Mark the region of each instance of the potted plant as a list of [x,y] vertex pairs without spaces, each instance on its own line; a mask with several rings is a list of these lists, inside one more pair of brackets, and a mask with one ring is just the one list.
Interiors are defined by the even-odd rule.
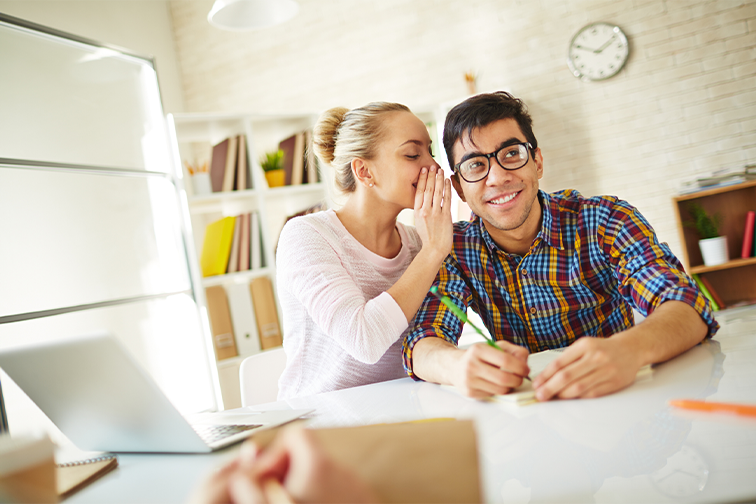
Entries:
[[265,175],[269,187],[279,187],[285,185],[285,171],[283,168],[283,158],[284,154],[283,150],[279,149],[277,151],[266,153],[260,163]]
[[692,203],[688,206],[688,210],[693,220],[686,223],[687,226],[695,228],[699,235],[699,246],[705,266],[712,266],[725,263],[729,260],[729,256],[726,237],[720,235],[720,230],[722,218],[720,214],[710,215],[699,203]]

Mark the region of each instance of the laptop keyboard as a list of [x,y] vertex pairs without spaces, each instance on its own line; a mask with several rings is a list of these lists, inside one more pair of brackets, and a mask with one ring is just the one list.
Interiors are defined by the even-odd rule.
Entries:
[[245,424],[243,425],[194,425],[193,428],[206,443],[211,444],[237,433],[255,429],[262,426],[258,424]]

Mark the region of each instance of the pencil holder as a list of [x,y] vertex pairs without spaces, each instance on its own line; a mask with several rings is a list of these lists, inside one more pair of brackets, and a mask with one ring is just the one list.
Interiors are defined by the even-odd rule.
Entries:
[[201,173],[196,173],[191,176],[193,190],[195,195],[206,195],[212,192],[210,176],[208,172],[199,172]]

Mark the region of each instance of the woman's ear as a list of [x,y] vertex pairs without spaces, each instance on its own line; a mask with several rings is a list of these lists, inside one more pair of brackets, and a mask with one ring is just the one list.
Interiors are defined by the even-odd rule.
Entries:
[[354,158],[351,163],[351,167],[354,177],[358,184],[362,184],[366,187],[373,187],[374,183],[374,180],[367,164],[364,160],[359,158]]

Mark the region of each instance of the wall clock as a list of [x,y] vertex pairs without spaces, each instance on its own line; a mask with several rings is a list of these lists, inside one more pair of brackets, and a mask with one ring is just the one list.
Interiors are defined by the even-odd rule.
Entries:
[[571,40],[568,51],[568,65],[574,76],[586,81],[595,81],[607,79],[615,75],[623,68],[629,57],[629,47],[628,40],[624,32],[616,25],[604,22],[596,22],[588,25],[580,29]]

